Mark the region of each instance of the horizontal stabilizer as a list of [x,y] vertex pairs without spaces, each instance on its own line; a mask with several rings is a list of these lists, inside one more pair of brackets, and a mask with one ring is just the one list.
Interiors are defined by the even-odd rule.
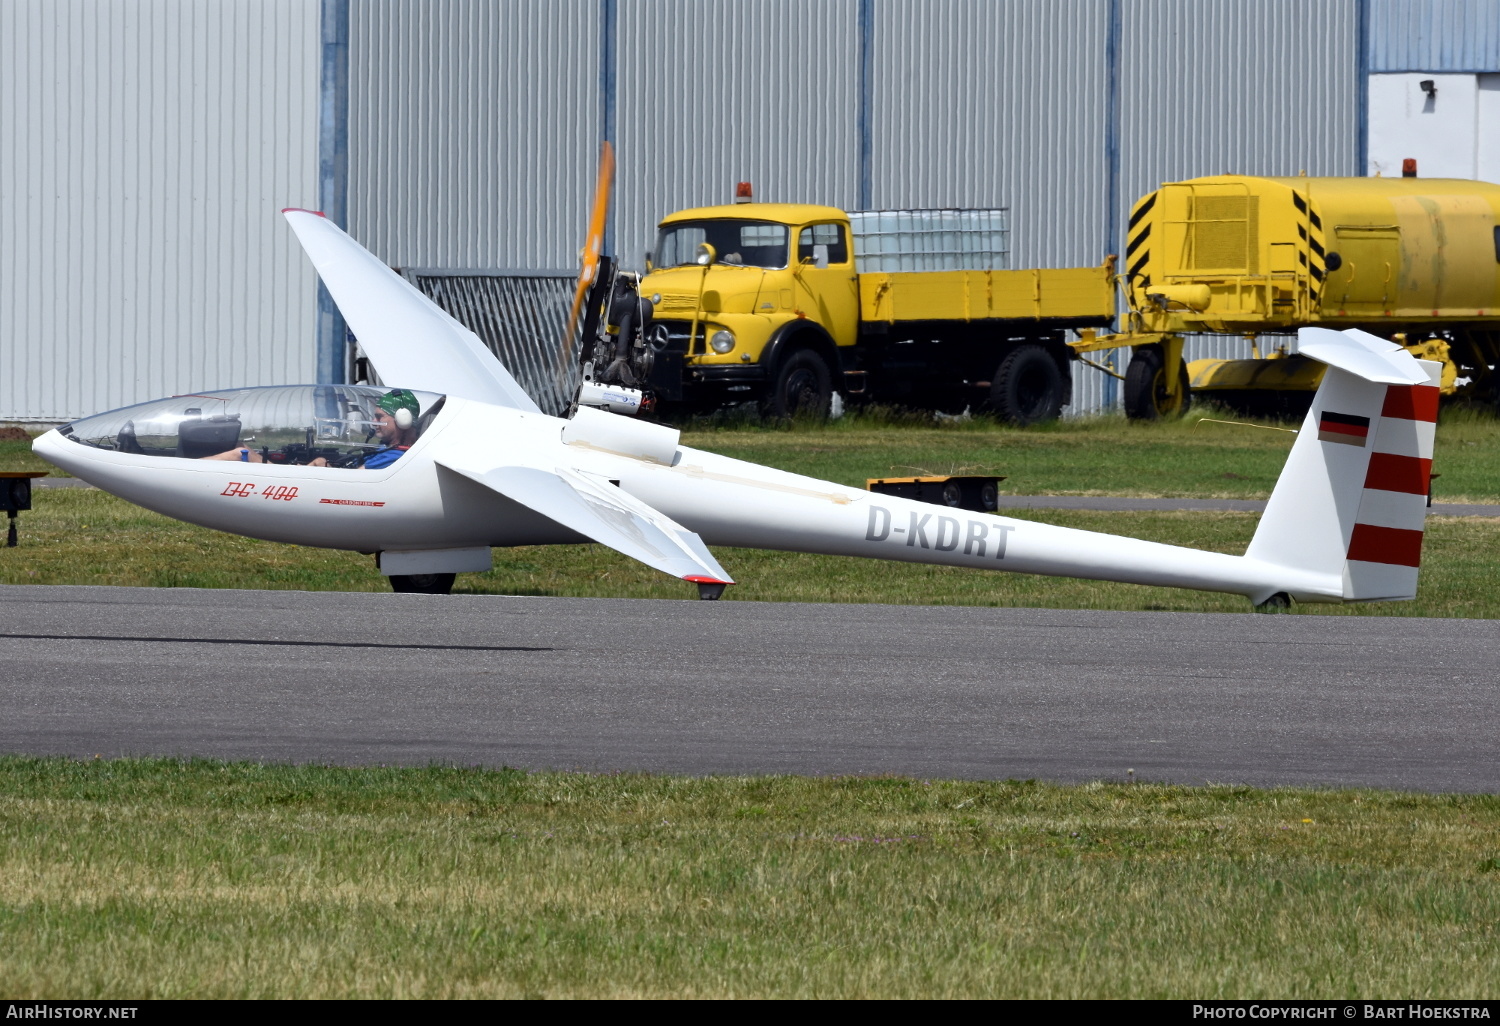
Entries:
[[320,213],[292,208],[283,212],[348,325],[384,382],[406,388],[431,391],[532,412],[541,412],[531,398],[480,339]]
[[476,469],[439,459],[438,463],[582,535],[672,576],[702,583],[734,583],[704,545],[699,536],[615,486],[563,467],[551,472],[535,468],[510,466]]
[[1427,385],[1428,373],[1409,352],[1397,344],[1356,329],[1340,331],[1314,327],[1305,327],[1298,330],[1298,349],[1300,354],[1345,371],[1370,382],[1403,385]]

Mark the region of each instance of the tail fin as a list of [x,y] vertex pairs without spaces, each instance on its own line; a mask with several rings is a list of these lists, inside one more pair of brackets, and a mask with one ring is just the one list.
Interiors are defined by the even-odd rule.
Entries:
[[1395,600],[1415,598],[1435,433],[1441,364],[1417,360],[1401,347],[1364,332],[1306,328],[1299,330],[1299,351],[1329,365],[1247,553],[1249,557],[1289,567],[1342,575],[1345,600]]

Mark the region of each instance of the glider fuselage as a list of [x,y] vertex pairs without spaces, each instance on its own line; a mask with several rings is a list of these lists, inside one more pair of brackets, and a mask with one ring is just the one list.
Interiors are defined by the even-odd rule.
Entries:
[[788,550],[1227,591],[1252,595],[1272,587],[1309,600],[1339,598],[1342,582],[1327,574],[1301,574],[1255,560],[943,507],[887,496],[672,444],[659,461],[612,452],[587,440],[565,441],[571,420],[449,397],[444,408],[407,453],[386,469],[366,470],[137,455],[79,444],[54,430],[36,441],[36,452],[76,476],[148,509],[215,529],[273,541],[367,552],[455,549],[586,542],[590,539],[450,468],[465,464],[512,464],[550,473],[566,468],[626,493],[665,514],[712,545]]

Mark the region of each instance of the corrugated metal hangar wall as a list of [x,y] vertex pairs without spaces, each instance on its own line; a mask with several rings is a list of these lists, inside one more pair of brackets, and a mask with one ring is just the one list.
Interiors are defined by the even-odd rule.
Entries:
[[[810,4],[784,0],[481,0],[357,2],[346,0],[135,0],[9,0],[0,18],[0,419],[56,420],[182,390],[289,381],[339,373],[329,346],[318,362],[314,278],[275,210],[284,205],[323,206],[387,262],[406,267],[562,269],[576,262],[600,138],[613,137],[619,157],[613,240],[628,265],[639,264],[658,217],[674,208],[726,200],[735,181],[752,180],[759,198],[863,206],[1010,206],[1013,266],[1089,265],[1118,250],[1128,204],[1161,181],[1221,172],[1355,174],[1362,167],[1365,39],[1381,45],[1420,9],[1483,6],[1488,0],[844,0]],[[1107,401],[1102,375],[1084,372],[1075,410]]]
[[[735,181],[751,180],[761,200],[818,202],[843,207],[1010,206],[1016,266],[1070,266],[1097,262],[1115,248],[1107,239],[1108,136],[1119,146],[1119,201],[1126,205],[1164,179],[1220,172],[1350,174],[1357,160],[1354,0],[1233,0],[1053,0],[1049,3],[901,0],[807,4],[791,0],[617,0],[613,83],[601,74],[601,5],[502,5],[466,0],[433,8],[417,0],[351,7],[349,227],[394,264],[556,268],[573,265],[580,244],[601,136],[602,91],[612,89],[618,169],[614,218],[616,249],[637,266],[661,215],[683,207],[729,201]],[[1110,14],[1117,11],[1118,122],[1110,124]],[[869,116],[869,196],[861,198],[861,107]],[[869,98],[861,104],[861,41],[868,41]]]
[[286,205],[313,206],[317,200],[318,139],[319,7],[304,0],[220,0],[213,4],[160,0],[7,0],[0,4],[0,420],[57,421],[165,395],[209,387],[305,380],[313,374],[312,316],[316,290],[305,259],[276,211]]

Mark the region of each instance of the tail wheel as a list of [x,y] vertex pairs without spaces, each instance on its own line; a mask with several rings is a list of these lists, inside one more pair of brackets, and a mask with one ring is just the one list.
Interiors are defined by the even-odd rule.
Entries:
[[1154,344],[1135,347],[1125,378],[1124,400],[1127,417],[1136,420],[1170,419],[1185,414],[1192,404],[1185,361],[1179,360],[1175,370],[1178,380],[1177,394],[1173,397],[1167,393],[1168,371],[1163,350]]
[[766,413],[772,417],[783,418],[806,416],[822,419],[828,417],[832,395],[832,375],[826,362],[815,351],[804,349],[795,352],[782,364],[766,404]]
[[1042,346],[1031,344],[1018,347],[1005,356],[995,374],[991,390],[991,406],[1000,417],[1019,426],[1055,420],[1060,416],[1064,393],[1063,373],[1054,357]]
[[435,573],[433,574],[405,575],[390,575],[389,579],[394,592],[401,593],[450,594],[456,579],[456,573]]

